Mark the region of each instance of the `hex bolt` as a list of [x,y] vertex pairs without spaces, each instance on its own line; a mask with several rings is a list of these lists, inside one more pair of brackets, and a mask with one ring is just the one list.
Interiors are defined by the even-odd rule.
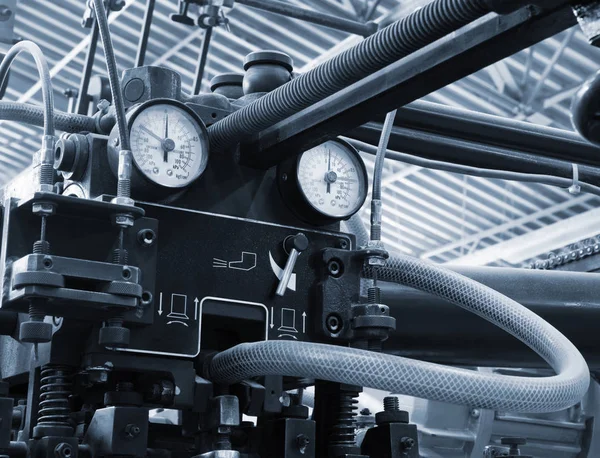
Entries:
[[134,424],[127,424],[124,430],[124,432],[127,438],[132,439],[140,435],[141,431],[140,427]]
[[299,434],[296,438],[296,444],[301,454],[305,454],[307,449],[310,444],[310,439],[307,435],[303,434]]
[[72,455],[72,448],[70,444],[66,443],[62,442],[64,443],[60,443],[55,447],[54,452],[56,458],[70,458]]
[[409,437],[402,437],[400,441],[400,445],[403,451],[404,450],[409,450],[413,448],[415,446],[416,442],[413,438]]

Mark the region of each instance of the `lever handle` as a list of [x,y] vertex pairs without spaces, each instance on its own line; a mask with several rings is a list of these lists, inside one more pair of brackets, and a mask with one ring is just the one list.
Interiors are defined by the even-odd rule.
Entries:
[[308,248],[309,241],[303,233],[298,233],[297,235],[286,238],[284,245],[285,249],[289,252],[289,256],[287,260],[279,283],[275,294],[282,297],[285,293],[299,255]]

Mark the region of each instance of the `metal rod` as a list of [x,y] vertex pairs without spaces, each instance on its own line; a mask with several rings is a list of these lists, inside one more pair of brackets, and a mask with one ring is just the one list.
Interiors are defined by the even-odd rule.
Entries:
[[86,115],[88,114],[90,101],[88,93],[90,81],[95,60],[99,34],[99,30],[97,21],[93,21],[90,33],[90,40],[88,45],[84,67],[78,93],[77,102],[75,107],[76,113]]
[[210,46],[211,39],[212,35],[212,27],[207,28],[203,38],[202,48],[197,68],[195,81],[194,82],[194,87],[193,94],[196,95],[200,93],[202,82],[204,76],[204,72],[207,61],[208,53]]
[[324,13],[313,11],[276,0],[271,0],[267,1],[261,0],[236,0],[238,3],[258,9],[304,21],[353,34],[366,37],[371,35],[377,31],[378,26],[375,22],[362,23]]
[[137,67],[143,66],[146,54],[149,37],[155,6],[155,0],[148,0],[146,6],[144,18],[144,24],[142,29],[142,33],[139,41],[136,58],[135,65]]

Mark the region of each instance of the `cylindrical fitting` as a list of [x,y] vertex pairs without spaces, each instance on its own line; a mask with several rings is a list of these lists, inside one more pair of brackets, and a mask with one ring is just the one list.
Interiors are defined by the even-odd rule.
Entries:
[[243,85],[244,75],[236,73],[227,73],[223,74],[217,75],[210,81],[211,91],[224,96],[230,99],[238,99],[244,95]]
[[244,62],[244,70],[246,71],[243,81],[243,90],[245,95],[253,93],[264,93],[269,92],[283,85],[291,80],[293,68],[293,60],[287,54],[276,51],[258,51],[247,55]]

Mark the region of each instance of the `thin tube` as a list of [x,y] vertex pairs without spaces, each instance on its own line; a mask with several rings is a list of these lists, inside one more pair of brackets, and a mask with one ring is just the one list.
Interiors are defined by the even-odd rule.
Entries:
[[17,55],[23,51],[25,51],[32,55],[36,64],[40,79],[42,93],[44,116],[44,136],[54,136],[55,132],[54,119],[54,104],[53,91],[50,72],[47,61],[40,48],[35,43],[26,40],[18,43],[11,47],[2,61],[0,65],[0,88],[4,83],[9,69]]
[[[14,102],[0,101],[0,120],[4,120],[13,121],[36,126],[44,126],[44,108],[28,104]],[[84,132],[107,133],[98,131],[96,119],[88,116],[54,110],[53,120],[55,129],[60,131],[72,133]]]
[[94,8],[104,51],[108,75],[113,102],[116,112],[117,125],[120,142],[119,148],[123,151],[130,151],[129,133],[125,113],[123,98],[113,45],[111,39],[109,26],[103,0],[94,0]]
[[[396,151],[388,150],[387,157],[396,161],[403,162],[421,167],[461,174],[487,178],[501,179],[510,181],[531,182],[539,183],[564,188],[568,188],[574,183],[571,179],[549,175],[524,173],[475,167],[427,159]],[[377,148],[372,145],[353,139],[342,137],[356,148],[368,154],[377,154]],[[600,187],[584,182],[579,182],[582,191],[592,194],[600,196]]]
[[383,168],[388,145],[392,129],[393,128],[397,110],[394,110],[386,115],[380,138],[375,160],[373,179],[373,186],[371,204],[371,241],[381,241],[381,229],[382,211],[381,192]]

